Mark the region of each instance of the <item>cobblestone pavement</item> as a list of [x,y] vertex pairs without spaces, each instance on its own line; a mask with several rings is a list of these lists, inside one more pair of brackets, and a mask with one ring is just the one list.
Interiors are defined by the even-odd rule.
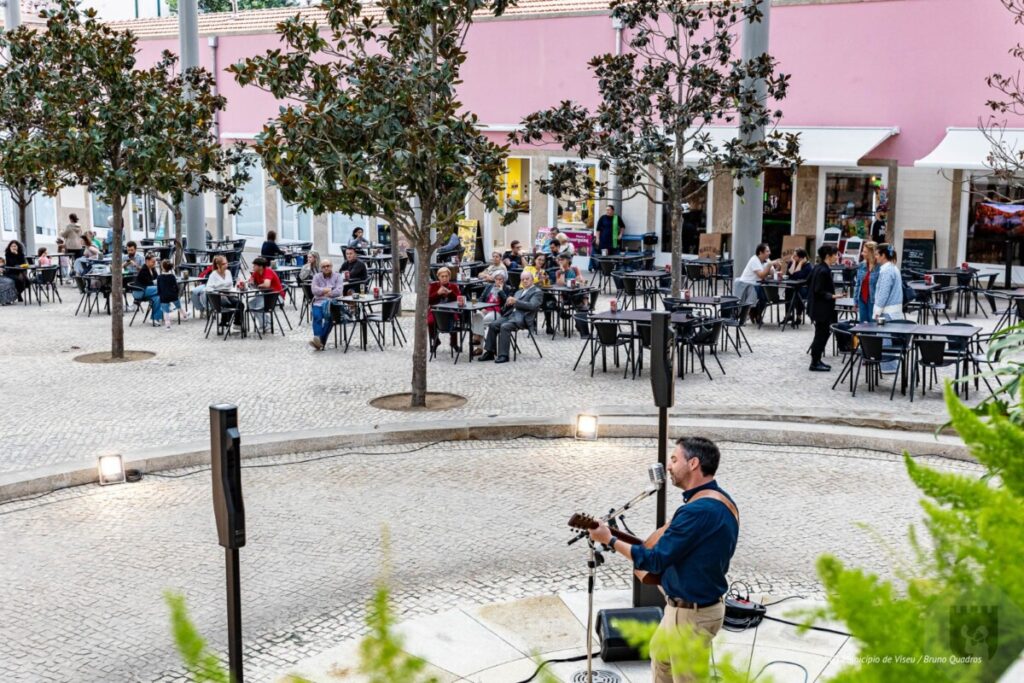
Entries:
[[[297,661],[360,633],[364,606],[382,565],[381,528],[390,528],[393,584],[398,612],[403,616],[431,613],[457,606],[584,589],[585,548],[567,545],[566,517],[574,511],[600,513],[646,486],[645,466],[657,457],[652,439],[609,439],[591,442],[525,437],[508,442],[450,442],[304,454],[247,461],[243,475],[249,543],[241,552],[247,669],[251,681],[267,681]],[[192,469],[147,476],[141,483],[108,487],[86,486],[0,506],[0,606],[0,679],[8,682],[71,681],[76,682],[185,681],[171,643],[162,590],[183,591],[199,628],[220,652],[224,647],[223,552],[216,543],[208,471]],[[886,577],[910,555],[906,529],[921,517],[916,494],[898,457],[870,451],[772,447],[724,443],[720,480],[739,502],[745,522],[730,578],[747,582],[756,592],[821,597],[812,563],[825,551]],[[601,588],[627,587],[627,567],[619,558],[610,558],[600,574]],[[634,531],[645,535],[653,527],[653,502],[647,500],[632,518]],[[980,468],[968,463],[922,458],[933,466],[975,475]],[[137,413],[127,434],[156,428],[159,423]],[[353,356],[323,362],[357,362]]]
[[[0,425],[0,473],[92,458],[105,449],[134,450],[208,439],[208,404],[218,400],[239,404],[241,432],[248,435],[344,426],[394,423],[408,419],[408,414],[371,409],[366,401],[381,394],[408,391],[411,372],[411,348],[314,352],[308,345],[309,326],[297,327],[284,338],[203,339],[203,320],[191,320],[169,331],[138,324],[125,330],[126,348],[157,352],[152,360],[113,366],[86,365],[71,361],[79,353],[109,349],[110,321],[106,315],[74,316],[78,293],[65,286],[63,304],[0,307],[0,394],[5,398]],[[833,374],[807,372],[810,327],[782,332],[775,327],[747,330],[754,354],[722,354],[725,377],[712,362],[714,381],[695,373],[677,384],[677,411],[722,407],[760,415],[771,413],[894,416],[941,421],[945,411],[938,390],[912,404],[904,397],[890,402],[886,393],[831,391]],[[648,375],[637,381],[623,380],[621,374],[571,370],[582,345],[580,339],[540,337],[543,360],[528,345],[517,363],[507,365],[452,363],[445,346],[429,367],[429,389],[459,393],[470,399],[463,407],[444,413],[442,419],[546,416],[554,407],[563,412],[592,406],[634,408],[652,406]],[[401,321],[411,342],[411,315]],[[299,314],[288,308],[294,324]]]

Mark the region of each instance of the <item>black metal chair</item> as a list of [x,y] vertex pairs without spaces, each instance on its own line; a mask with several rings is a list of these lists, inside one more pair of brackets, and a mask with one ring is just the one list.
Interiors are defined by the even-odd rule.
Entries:
[[853,390],[852,374],[857,356],[854,334],[850,330],[856,323],[848,321],[841,321],[830,325],[834,347],[834,354],[838,354],[842,362],[842,368],[840,372],[832,386],[833,391],[844,378],[849,377],[851,381],[850,389]]
[[534,324],[525,328],[514,328],[511,335],[511,347],[513,354],[513,361],[517,360],[518,355],[521,351],[518,339],[518,335],[520,331],[525,331],[532,342],[540,358],[544,358],[536,338],[536,322]]
[[225,340],[232,334],[232,322],[241,323],[244,309],[244,305],[240,299],[226,295],[220,292],[207,291],[207,301],[210,310],[205,327],[205,337],[208,338],[211,331],[215,326],[218,337],[223,330]]
[[402,295],[390,295],[383,300],[379,312],[372,313],[365,318],[374,331],[374,335],[382,347],[386,336],[386,326],[390,325],[393,345],[403,346],[403,342],[408,342],[398,321],[401,311]]
[[41,306],[42,300],[42,296],[45,295],[48,302],[56,300],[62,302],[56,283],[57,276],[61,266],[54,265],[47,267],[40,268],[36,271],[35,278],[30,282],[35,292],[37,304]]
[[857,352],[854,357],[856,365],[851,384],[852,395],[855,396],[859,382],[861,370],[864,369],[869,391],[873,391],[881,379],[881,364],[896,361],[897,369],[893,379],[893,385],[890,392],[890,401],[893,398],[903,360],[903,354],[897,351],[885,350],[884,345],[885,338],[880,335],[872,335],[860,334],[858,338]]
[[334,340],[334,346],[337,350],[339,346],[339,332],[345,344],[344,352],[348,351],[350,344],[351,338],[358,324],[356,317],[351,313],[351,309],[345,304],[332,301],[328,307],[328,311],[331,318],[332,326],[332,333]]
[[626,354],[626,367],[623,375],[624,379],[633,366],[633,348],[634,336],[630,333],[623,333],[620,329],[619,323],[612,321],[594,320],[592,326],[591,367],[591,378],[594,374],[597,353],[600,351],[602,358],[602,366],[603,372],[607,372],[607,352],[609,348],[613,349],[613,359],[616,368],[619,367],[619,349],[624,347]]
[[300,312],[300,317],[298,323],[300,327],[307,318],[311,323],[311,309],[312,303],[315,297],[312,291],[311,280],[301,282],[300,286],[303,296]]
[[710,354],[716,361],[723,375],[726,373],[717,354],[717,350],[719,346],[723,324],[723,320],[708,320],[695,325],[693,334],[684,339],[683,345],[689,356],[691,369],[694,368],[694,356],[700,361],[702,371],[711,379],[713,378],[705,362],[706,354]]
[[277,314],[282,308],[283,303],[279,293],[275,292],[266,291],[261,295],[263,298],[263,307],[260,309],[254,309],[250,306],[246,311],[249,320],[253,323],[253,327],[257,334],[258,338],[262,339],[264,328],[260,321],[265,315],[269,320],[269,325],[271,336],[280,328],[280,333],[285,336],[284,328],[281,324]]
[[[719,310],[723,325],[726,329],[726,333],[723,337],[724,346],[723,350],[727,351],[730,340],[740,357],[741,355],[740,340],[748,347],[748,352],[752,353],[752,349],[743,329],[749,317],[749,311],[753,305],[747,304],[740,304],[738,300],[722,303]],[[734,330],[734,335],[729,335],[729,330]]]
[[932,384],[938,380],[937,369],[951,367],[955,367],[955,375],[954,382],[958,384],[960,375],[960,362],[946,354],[947,341],[935,339],[914,339],[914,351],[917,358],[915,370],[911,375],[911,401],[913,401],[916,386],[918,369],[922,376],[922,397],[929,387],[929,377]]
[[617,292],[617,298],[620,303],[621,310],[627,310],[631,308],[636,309],[636,299],[638,291],[638,280],[633,277],[621,277],[619,281],[621,282],[621,290]]
[[[454,335],[456,339],[456,346],[450,350],[456,365],[465,345],[466,337],[473,333],[466,317],[460,313],[434,308],[433,313],[436,333],[439,337],[445,334]],[[432,343],[430,359],[436,358],[436,348],[440,345]]]
[[[134,284],[130,284],[126,287],[126,291],[132,295],[132,302],[134,306],[134,310],[128,327],[132,327],[138,313],[144,310],[144,316],[142,321],[143,325],[147,319],[152,319],[153,303],[149,297],[144,296],[145,288]],[[154,320],[153,324],[155,327],[156,323]]]

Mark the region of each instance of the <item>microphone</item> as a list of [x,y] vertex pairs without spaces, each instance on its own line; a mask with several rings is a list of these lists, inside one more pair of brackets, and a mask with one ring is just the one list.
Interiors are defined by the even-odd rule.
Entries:
[[666,478],[664,466],[659,463],[655,463],[648,466],[648,474],[651,484],[655,490],[660,489],[664,486],[665,480]]

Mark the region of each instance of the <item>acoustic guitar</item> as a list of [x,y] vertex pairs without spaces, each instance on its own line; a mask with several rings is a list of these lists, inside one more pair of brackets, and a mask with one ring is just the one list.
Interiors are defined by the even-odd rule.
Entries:
[[[642,545],[648,549],[654,546],[665,532],[669,525],[667,523],[652,533],[645,541],[631,534],[613,527],[609,529],[614,537],[632,545]],[[569,527],[582,531],[589,531],[599,526],[599,521],[589,515],[577,513],[572,515],[568,523]],[[648,585],[660,585],[660,575],[634,569],[634,574],[641,583]]]

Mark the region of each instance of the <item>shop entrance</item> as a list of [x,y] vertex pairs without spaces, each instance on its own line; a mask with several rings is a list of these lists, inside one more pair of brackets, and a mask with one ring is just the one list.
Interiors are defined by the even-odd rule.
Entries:
[[776,168],[767,168],[763,176],[764,190],[762,232],[761,241],[769,245],[773,259],[782,254],[783,238],[792,232],[793,189],[792,176],[787,170]]

